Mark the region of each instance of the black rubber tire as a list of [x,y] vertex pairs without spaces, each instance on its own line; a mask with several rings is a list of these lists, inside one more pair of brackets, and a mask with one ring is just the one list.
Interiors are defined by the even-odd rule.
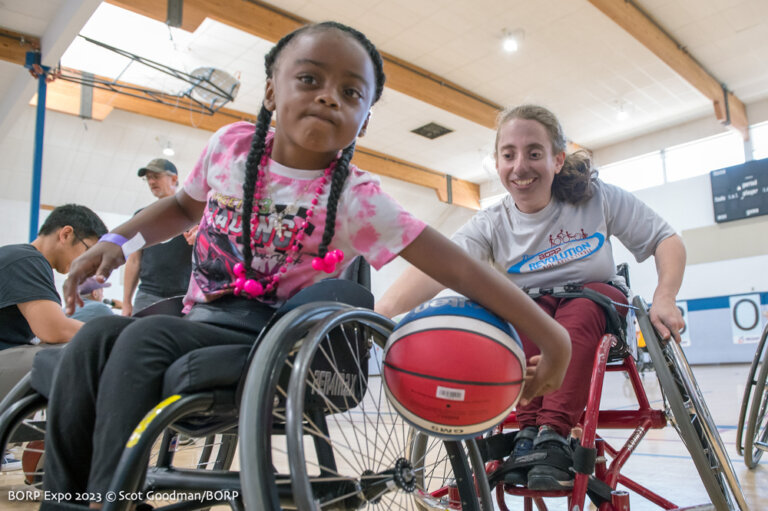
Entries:
[[[766,345],[766,340],[768,337],[768,324],[764,329],[760,340],[756,348],[755,354],[747,377],[743,395],[736,433],[736,447],[738,455],[745,456],[744,449],[744,430],[750,402],[751,400],[751,394],[758,380],[755,379],[757,373],[764,358],[764,352]],[[754,468],[754,465],[746,464],[750,468]],[[765,377],[760,381],[765,382]]]
[[[285,398],[288,386],[280,380],[285,370],[290,370],[290,359],[296,345],[306,334],[308,329],[317,321],[333,312],[350,307],[341,303],[324,302],[300,306],[288,312],[270,327],[256,350],[248,369],[242,394],[239,424],[240,440],[239,451],[241,488],[246,509],[271,510],[281,509],[280,493],[276,471],[280,460],[273,460],[273,442],[277,447],[283,439],[272,437],[285,422]],[[290,478],[280,478],[280,486],[290,494]],[[285,457],[286,452],[274,452]]]
[[[751,469],[755,468],[759,462],[768,443],[768,391],[766,388],[766,380],[768,377],[768,363],[763,361],[758,375],[755,381],[752,397],[752,401],[746,421],[746,431],[744,439],[744,449],[743,454],[745,464]],[[768,332],[768,326],[763,334],[763,341],[765,338],[765,332]]]
[[712,503],[717,511],[748,510],[746,501],[723,444],[683,352],[677,343],[662,341],[651,324],[647,305],[639,296],[632,301],[638,309],[637,318],[656,371],[664,398],[668,405],[667,415],[680,435],[694,463]]

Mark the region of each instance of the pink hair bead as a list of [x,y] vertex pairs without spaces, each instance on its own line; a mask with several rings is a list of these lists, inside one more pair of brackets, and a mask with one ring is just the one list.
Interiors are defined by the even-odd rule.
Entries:
[[338,261],[336,254],[332,251],[331,252],[327,252],[324,257],[324,261],[327,267],[331,265],[335,266]]

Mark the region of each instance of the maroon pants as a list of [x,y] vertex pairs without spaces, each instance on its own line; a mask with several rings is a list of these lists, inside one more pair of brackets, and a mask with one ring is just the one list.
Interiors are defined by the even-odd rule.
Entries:
[[[548,425],[566,438],[570,432],[571,428],[577,424],[587,403],[592,368],[597,347],[606,329],[606,320],[603,308],[587,298],[557,298],[546,295],[535,299],[540,307],[551,316],[569,332],[572,344],[572,357],[560,390],[536,398],[526,406],[517,406],[516,413],[520,427]],[[627,300],[623,293],[613,286],[603,283],[590,283],[583,286],[604,294],[614,301],[627,304]],[[539,348],[527,338],[521,334],[525,354],[527,358],[540,353]],[[625,315],[627,310],[623,307],[617,307],[618,313]]]

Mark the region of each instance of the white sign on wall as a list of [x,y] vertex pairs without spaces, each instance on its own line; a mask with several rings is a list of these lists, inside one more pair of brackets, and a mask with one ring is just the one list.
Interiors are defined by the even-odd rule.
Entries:
[[755,294],[733,296],[729,297],[729,302],[731,314],[731,326],[734,344],[758,343],[762,332],[762,319],[760,301],[760,294]]
[[689,320],[688,312],[687,301],[677,301],[676,304],[682,316],[684,321],[684,325],[683,329],[679,332],[681,340],[680,346],[687,347],[691,345],[691,341],[688,324]]

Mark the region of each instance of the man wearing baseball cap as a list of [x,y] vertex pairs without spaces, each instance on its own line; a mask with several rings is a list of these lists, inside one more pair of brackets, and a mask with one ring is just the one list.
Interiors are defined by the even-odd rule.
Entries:
[[[125,266],[125,275],[122,314],[128,316],[156,302],[166,298],[186,294],[191,272],[192,246],[196,237],[197,227],[185,233],[160,244],[145,248],[130,255]],[[156,158],[138,170],[138,176],[146,180],[152,193],[158,200],[175,194],[178,182],[178,172],[176,166],[167,159]]]

